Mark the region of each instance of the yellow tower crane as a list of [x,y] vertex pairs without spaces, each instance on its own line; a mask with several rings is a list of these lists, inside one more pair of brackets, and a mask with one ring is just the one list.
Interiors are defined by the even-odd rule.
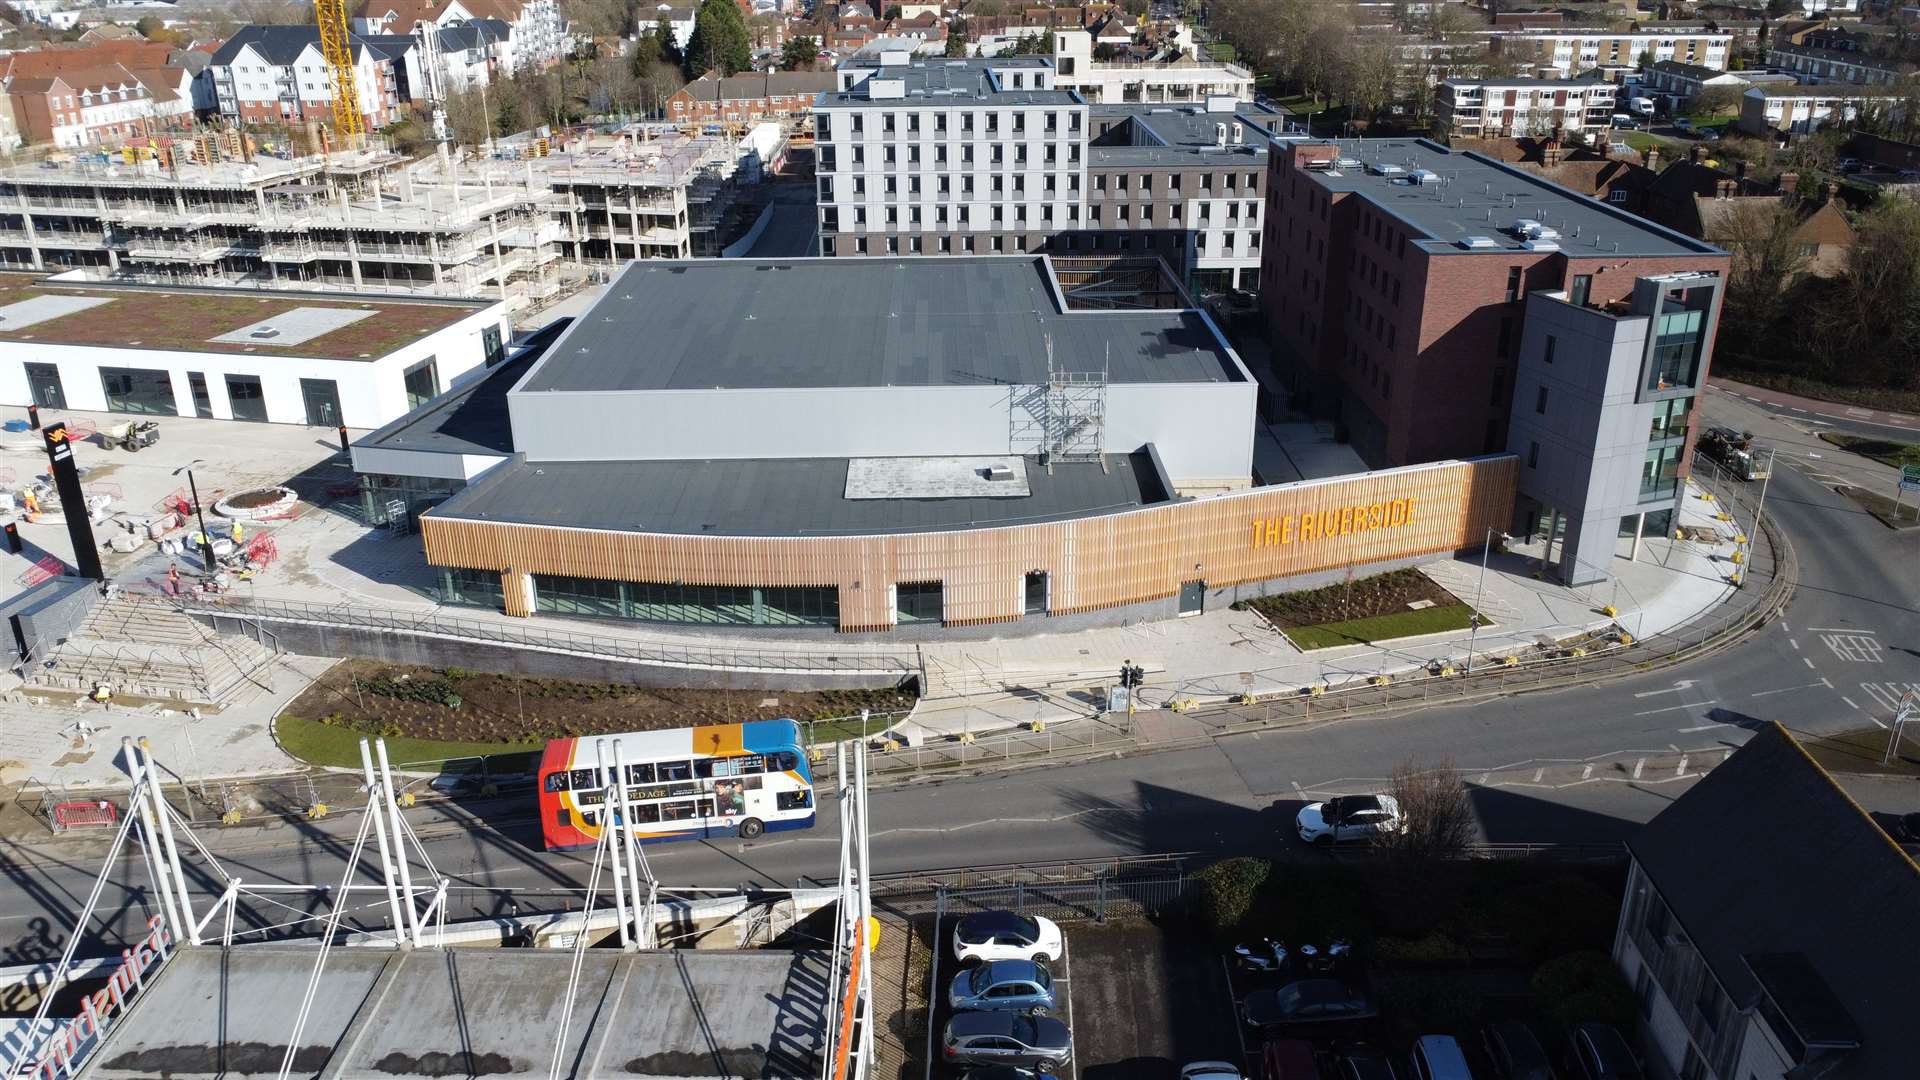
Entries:
[[336,137],[343,148],[358,148],[363,144],[365,132],[354,72],[345,0],[315,0],[314,7],[319,33],[321,50],[329,70]]

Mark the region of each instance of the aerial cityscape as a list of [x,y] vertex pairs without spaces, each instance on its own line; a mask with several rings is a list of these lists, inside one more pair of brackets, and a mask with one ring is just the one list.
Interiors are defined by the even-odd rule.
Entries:
[[15,653],[0,675],[0,1080],[511,1080],[1917,1080],[1908,1026],[1920,981],[1920,713],[1920,6],[1877,0],[0,0],[0,597]]

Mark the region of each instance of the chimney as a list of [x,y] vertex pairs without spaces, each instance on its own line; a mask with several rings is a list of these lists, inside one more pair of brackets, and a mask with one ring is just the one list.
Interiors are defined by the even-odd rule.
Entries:
[[1731,198],[1734,193],[1736,182],[1732,180],[1723,179],[1716,182],[1716,197],[1723,200]]
[[1651,171],[1658,172],[1659,152],[1658,145],[1650,145],[1645,152],[1645,166]]
[[1778,181],[1779,190],[1782,195],[1791,196],[1796,195],[1798,177],[1796,172],[1788,171],[1780,174]]
[[1557,138],[1548,140],[1544,147],[1544,164],[1550,168],[1555,167],[1560,163],[1563,153],[1562,143]]

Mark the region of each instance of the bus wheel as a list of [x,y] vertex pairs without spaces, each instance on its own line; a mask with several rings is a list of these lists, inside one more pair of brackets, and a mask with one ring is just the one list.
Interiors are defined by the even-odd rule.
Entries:
[[761,835],[764,831],[764,825],[759,819],[747,818],[738,823],[738,836],[743,839],[752,839]]

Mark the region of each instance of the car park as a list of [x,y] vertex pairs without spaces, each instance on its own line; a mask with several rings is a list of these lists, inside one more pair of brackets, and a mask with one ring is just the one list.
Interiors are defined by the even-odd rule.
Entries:
[[1584,1080],[1645,1080],[1637,1057],[1617,1030],[1606,1024],[1588,1022],[1575,1025],[1569,1033],[1574,1068]]
[[1390,794],[1343,796],[1306,805],[1296,815],[1296,829],[1301,839],[1310,843],[1329,843],[1339,841],[1369,839],[1383,832],[1399,832],[1405,824],[1398,802]]
[[1199,1061],[1184,1065],[1180,1071],[1180,1080],[1243,1080],[1239,1068],[1232,1063],[1224,1061]]
[[1005,1012],[968,1011],[955,1014],[947,1023],[942,1042],[943,1055],[948,1062],[976,1064],[998,1064],[1056,1069],[1071,1059],[1071,1038],[1067,1025],[1053,1018]]
[[1044,964],[1026,960],[994,960],[963,969],[950,983],[949,1004],[954,1010],[1015,1011],[1050,1010],[1056,1003],[1051,974]]
[[1546,1051],[1527,1025],[1515,1021],[1490,1024],[1484,1031],[1482,1040],[1486,1056],[1492,1067],[1493,1075],[1500,1080],[1556,1080]]
[[1473,1080],[1473,1072],[1460,1045],[1453,1037],[1445,1035],[1424,1035],[1415,1040],[1409,1056],[1413,1080]]
[[959,921],[954,930],[954,954],[961,962],[1015,959],[1041,961],[1051,960],[1063,955],[1063,939],[1059,926],[1045,917],[1019,915],[1008,912],[985,912],[966,916]]
[[979,1066],[967,1070],[960,1075],[960,1080],[1059,1080],[1050,1073],[1040,1072],[1036,1070],[1005,1065]]
[[1369,1047],[1348,1049],[1339,1059],[1338,1074],[1340,1080],[1399,1080],[1391,1059],[1385,1052]]
[[1274,1039],[1265,1043],[1261,1051],[1263,1080],[1320,1080],[1317,1057],[1313,1044],[1303,1039]]
[[1300,1025],[1322,1024],[1369,1019],[1377,1015],[1372,1003],[1361,993],[1337,979],[1302,979],[1275,990],[1262,990],[1247,995],[1241,1002],[1242,1019],[1251,1028],[1268,1030]]

